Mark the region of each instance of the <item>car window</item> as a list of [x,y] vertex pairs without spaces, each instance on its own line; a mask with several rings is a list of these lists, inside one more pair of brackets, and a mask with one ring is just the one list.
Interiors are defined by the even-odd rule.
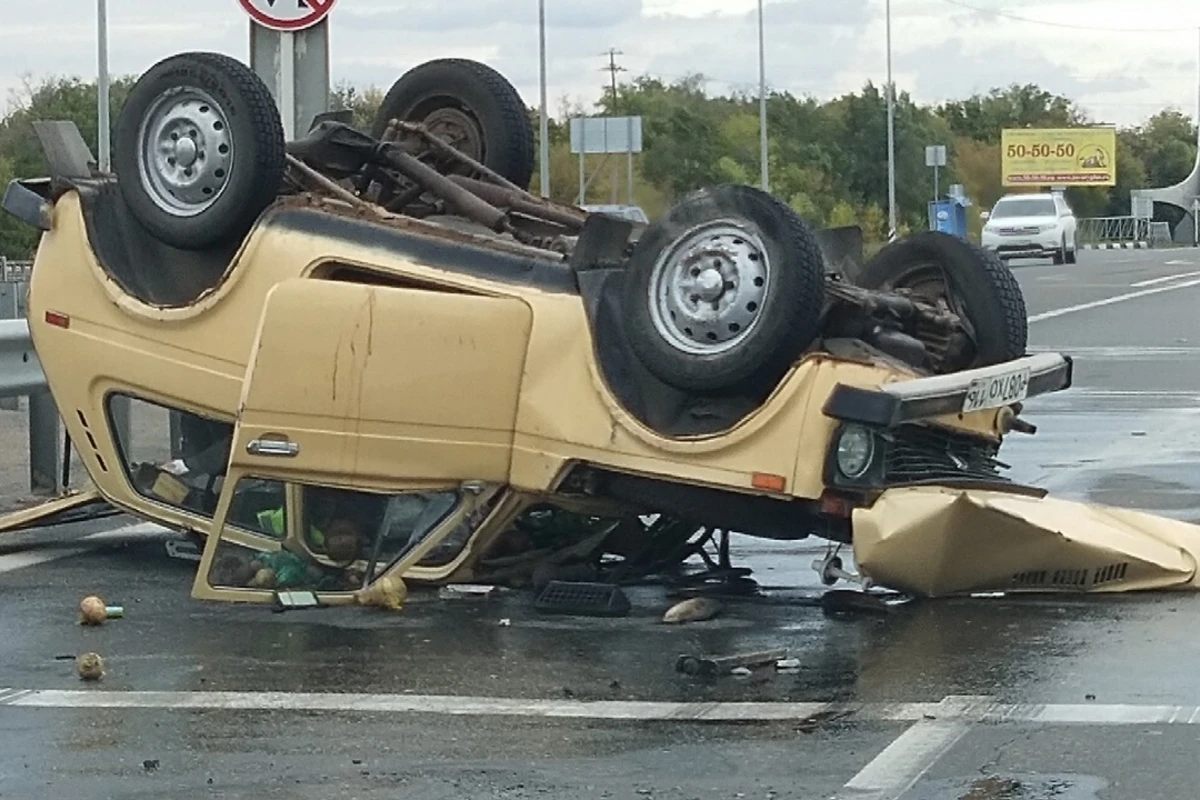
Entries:
[[1056,208],[1052,199],[1021,199],[1003,200],[997,203],[992,214],[992,218],[1006,218],[1032,216],[1057,216]]

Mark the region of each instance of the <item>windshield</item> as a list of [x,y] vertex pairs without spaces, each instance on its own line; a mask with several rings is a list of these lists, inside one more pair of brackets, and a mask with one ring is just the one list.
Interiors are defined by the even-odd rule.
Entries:
[[1056,217],[1056,209],[1053,200],[1038,198],[1003,200],[996,204],[992,216],[994,218],[1032,217],[1043,216]]

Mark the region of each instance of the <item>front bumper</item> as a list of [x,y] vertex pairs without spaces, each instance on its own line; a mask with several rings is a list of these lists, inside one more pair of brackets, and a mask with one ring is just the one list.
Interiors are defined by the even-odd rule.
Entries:
[[1038,257],[1051,256],[1059,252],[1064,244],[1058,230],[1052,230],[1047,232],[1023,235],[1003,235],[984,232],[981,237],[981,246],[1003,258]]
[[854,422],[877,428],[889,428],[910,422],[961,413],[973,385],[1002,377],[1016,371],[1028,369],[1029,377],[1025,398],[1062,390],[1071,387],[1073,375],[1073,363],[1070,357],[1057,353],[1042,353],[990,366],[947,374],[888,383],[872,390],[841,384],[835,386],[824,406],[822,413],[845,422]]

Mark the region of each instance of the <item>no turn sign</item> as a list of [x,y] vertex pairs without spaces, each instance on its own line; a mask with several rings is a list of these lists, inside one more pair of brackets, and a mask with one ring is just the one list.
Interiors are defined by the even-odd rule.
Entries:
[[267,28],[278,31],[298,31],[312,26],[320,22],[328,15],[337,0],[238,0],[244,11],[257,23]]

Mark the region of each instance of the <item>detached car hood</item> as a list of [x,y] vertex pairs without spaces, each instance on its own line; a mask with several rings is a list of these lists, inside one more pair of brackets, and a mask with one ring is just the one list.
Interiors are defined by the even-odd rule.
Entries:
[[854,511],[854,556],[861,574],[877,585],[925,597],[993,591],[1018,592],[1119,592],[1200,588],[1196,567],[1200,561],[1200,526],[1139,512],[1047,497],[1031,497],[1011,493],[939,487],[888,489],[872,507]]

